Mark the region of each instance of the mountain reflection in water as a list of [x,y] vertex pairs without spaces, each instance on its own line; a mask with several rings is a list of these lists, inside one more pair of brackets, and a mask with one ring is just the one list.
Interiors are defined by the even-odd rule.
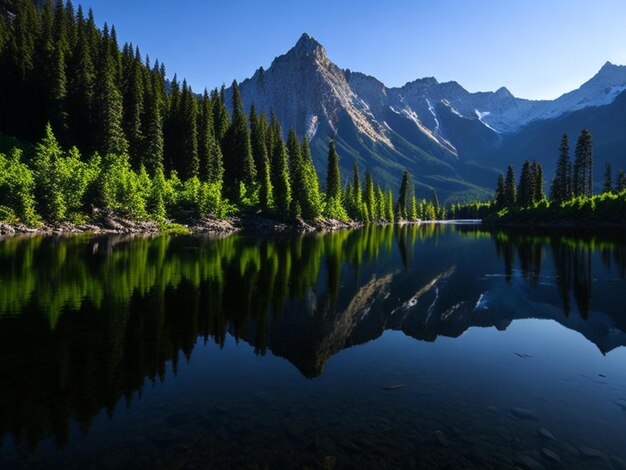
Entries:
[[398,330],[418,340],[431,342],[442,336],[457,338],[472,327],[493,327],[505,331],[514,320],[547,318],[581,334],[604,354],[626,344],[625,296],[626,242],[621,234],[489,230],[473,225],[414,225],[395,227],[369,227],[359,230],[320,234],[263,237],[240,235],[218,238],[195,236],[162,236],[151,238],[113,236],[32,237],[0,239],[0,435],[11,436],[18,445],[32,450],[51,435],[61,449],[69,443],[73,418],[84,434],[103,409],[112,418],[121,399],[131,406],[147,384],[165,382],[169,366],[175,376],[181,359],[190,360],[198,338],[223,346],[229,336],[251,345],[257,355],[271,354],[291,362],[305,378],[322,376],[329,359],[342,350],[377,339],[387,330]]

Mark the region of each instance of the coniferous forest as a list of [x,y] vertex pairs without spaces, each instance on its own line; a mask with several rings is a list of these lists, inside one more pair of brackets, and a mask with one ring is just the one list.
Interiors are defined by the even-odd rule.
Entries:
[[257,114],[253,103],[243,103],[235,81],[230,106],[225,103],[225,87],[197,94],[183,79],[167,79],[165,65],[142,54],[134,44],[119,45],[114,27],[97,28],[93,13],[68,3],[47,1],[39,10],[31,0],[16,0],[14,15],[0,16],[0,153],[0,200],[0,220],[33,224],[40,222],[87,222],[96,210],[110,211],[137,220],[171,221],[213,217],[222,218],[239,214],[261,214],[275,218],[314,220],[321,217],[364,222],[444,218],[435,193],[433,201],[416,201],[410,175],[406,171],[398,196],[376,184],[366,171],[363,182],[357,165],[348,183],[339,174],[339,159],[333,143],[329,142],[326,193],[322,193],[306,137],[300,140],[293,130],[284,131],[275,115]]
[[556,171],[550,185],[549,196],[544,193],[544,178],[541,163],[525,161],[522,166],[520,176],[517,183],[513,166],[509,165],[505,176],[499,175],[493,201],[451,206],[449,213],[451,218],[462,218],[482,219],[489,223],[522,224],[532,223],[541,224],[609,224],[622,225],[626,223],[626,177],[623,170],[619,169],[614,181],[610,162],[606,162],[601,192],[594,194],[593,181],[593,151],[592,136],[588,129],[583,129],[577,139],[572,164],[568,133],[562,136],[556,163]]

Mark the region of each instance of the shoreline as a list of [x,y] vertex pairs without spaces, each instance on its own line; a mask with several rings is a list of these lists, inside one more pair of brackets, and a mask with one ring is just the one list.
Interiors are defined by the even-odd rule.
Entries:
[[56,223],[43,222],[37,226],[32,226],[21,223],[12,224],[0,221],[0,238],[23,235],[121,234],[126,235],[190,234],[219,234],[226,235],[236,233],[269,234],[288,233],[309,233],[319,231],[330,231],[360,228],[366,224],[353,221],[346,222],[332,219],[318,219],[313,221],[293,220],[286,220],[255,215],[248,215],[224,219],[208,218],[189,220],[183,222],[175,221],[168,221],[161,223],[154,221],[139,221],[125,218],[114,214],[108,213],[96,219],[82,224],[77,224],[68,222]]

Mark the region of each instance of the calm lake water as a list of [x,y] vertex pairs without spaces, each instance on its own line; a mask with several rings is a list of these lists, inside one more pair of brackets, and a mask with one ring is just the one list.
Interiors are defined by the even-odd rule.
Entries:
[[626,236],[618,232],[532,232],[489,230],[474,225],[428,225],[376,228],[325,234],[262,237],[235,235],[220,239],[195,236],[132,238],[120,236],[31,237],[0,240],[0,462],[2,468],[345,468],[626,468]]

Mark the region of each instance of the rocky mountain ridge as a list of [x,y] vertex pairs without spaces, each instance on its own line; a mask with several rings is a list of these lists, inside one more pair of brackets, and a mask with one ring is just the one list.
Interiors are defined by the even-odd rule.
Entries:
[[554,100],[533,101],[515,97],[504,86],[494,92],[471,93],[454,81],[441,83],[432,77],[418,79],[397,88],[390,88],[374,77],[341,68],[330,60],[324,47],[308,34],[303,34],[293,48],[275,59],[267,70],[261,67],[249,78],[239,84],[245,106],[254,104],[259,112],[276,113],[285,131],[293,127],[300,136],[306,135],[311,141],[314,160],[323,177],[325,169],[325,156],[328,140],[334,137],[343,158],[342,168],[349,171],[354,161],[363,169],[367,169],[385,183],[395,184],[404,168],[408,168],[416,179],[418,194],[427,195],[435,188],[447,198],[460,199],[488,194],[495,179],[494,166],[480,161],[480,155],[487,149],[495,148],[508,136],[518,132],[530,124],[559,117],[572,112],[610,104],[626,89],[626,67],[607,62],[596,75],[580,87]]

